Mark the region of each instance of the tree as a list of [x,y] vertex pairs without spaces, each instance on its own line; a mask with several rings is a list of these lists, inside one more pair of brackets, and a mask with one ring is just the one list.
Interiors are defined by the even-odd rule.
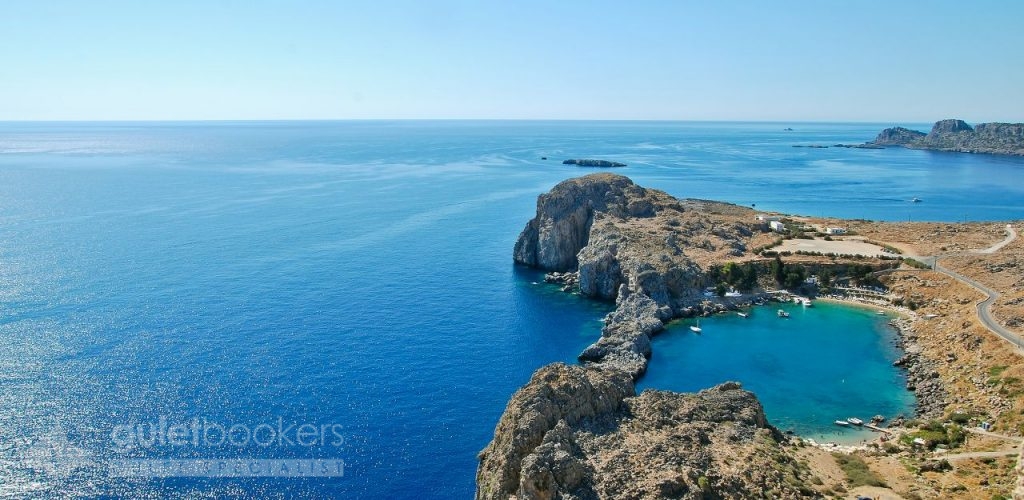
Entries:
[[786,274],[785,270],[785,266],[781,260],[780,256],[776,255],[775,259],[771,262],[771,272],[777,284],[782,284],[785,280]]
[[743,268],[743,276],[741,285],[741,289],[745,291],[749,291],[753,289],[757,286],[757,282],[758,274],[756,266],[752,262],[747,262]]
[[718,283],[715,288],[715,290],[716,294],[720,297],[724,297],[727,291],[726,285],[723,283]]
[[823,290],[830,289],[832,282],[832,275],[831,271],[827,269],[823,269],[818,275],[819,281],[819,285]]

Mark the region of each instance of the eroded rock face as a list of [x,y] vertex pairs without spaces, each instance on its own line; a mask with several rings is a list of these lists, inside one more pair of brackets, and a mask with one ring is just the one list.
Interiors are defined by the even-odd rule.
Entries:
[[959,152],[1017,155],[1024,155],[1024,123],[982,123],[973,128],[964,121],[956,119],[945,119],[935,123],[928,134],[900,127],[890,128],[882,131],[871,144],[904,146],[909,148]]
[[[624,399],[635,394],[632,379],[621,372],[596,370],[556,363],[540,368],[525,386],[514,394],[496,428],[494,439],[479,455],[480,462],[477,475],[477,499],[507,499],[510,494],[522,489],[521,473],[526,459],[544,444],[549,451],[542,462],[535,458],[528,461],[532,475],[525,489],[540,495],[541,491],[568,487],[566,478],[576,473],[560,472],[562,482],[545,488],[541,469],[559,462],[554,455],[559,448],[558,433],[552,434],[545,443],[545,438],[559,425],[572,427],[585,420],[618,412]],[[561,468],[552,468],[552,474]]]
[[729,498],[814,496],[812,491],[801,486],[809,474],[782,444],[782,434],[768,425],[762,408],[752,393],[742,390],[737,383],[726,383],[694,395],[649,390],[634,397],[629,379],[597,381],[593,379],[610,375],[601,371],[555,364],[542,368],[524,388],[517,392],[501,420],[492,443],[481,453],[477,499],[507,499],[514,494],[517,499],[595,498]]
[[632,215],[638,210],[649,210],[649,207],[631,207],[630,202],[645,195],[646,190],[636,185],[626,177],[607,174],[595,174],[564,181],[547,193],[538,198],[536,217],[527,224],[517,241],[514,252],[514,260],[519,263],[551,271],[565,271],[575,268],[577,263],[577,254],[587,244],[594,213],[603,212],[622,217]]

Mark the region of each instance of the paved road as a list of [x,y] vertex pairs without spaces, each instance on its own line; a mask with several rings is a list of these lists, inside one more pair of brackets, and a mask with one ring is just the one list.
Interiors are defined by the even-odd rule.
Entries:
[[[1001,337],[1019,348],[1024,350],[1024,340],[1020,335],[1005,328],[996,321],[991,313],[991,305],[1001,296],[998,292],[972,279],[941,266],[938,261],[941,256],[935,257],[918,257],[918,260],[931,263],[934,270],[947,275],[980,291],[988,297],[986,299],[976,304],[977,314],[981,322],[989,329]],[[1007,224],[1008,237],[1001,242],[986,249],[974,252],[978,253],[992,254],[1016,239],[1017,233],[1011,224]]]
[[1020,348],[1024,348],[1024,340],[1017,334],[1005,328],[994,319],[991,313],[991,305],[1001,296],[998,292],[972,279],[941,266],[936,258],[934,268],[936,271],[941,272],[980,291],[985,294],[987,298],[976,304],[977,314],[982,323],[989,329],[1004,339]]
[[1012,242],[1017,238],[1017,233],[1011,224],[1006,224],[1007,236],[1004,240],[986,249],[973,251],[971,252],[982,254],[990,254],[995,252]]

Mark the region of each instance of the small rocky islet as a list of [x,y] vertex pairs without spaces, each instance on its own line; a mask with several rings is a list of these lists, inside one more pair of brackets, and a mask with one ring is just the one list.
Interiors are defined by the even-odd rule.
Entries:
[[569,165],[574,165],[584,167],[615,168],[628,166],[627,164],[608,160],[596,159],[567,159],[562,162],[562,164]]

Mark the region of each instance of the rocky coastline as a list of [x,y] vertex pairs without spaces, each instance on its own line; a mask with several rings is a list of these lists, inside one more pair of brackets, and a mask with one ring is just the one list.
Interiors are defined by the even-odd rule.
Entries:
[[930,132],[926,133],[899,127],[888,128],[879,133],[875,139],[865,144],[879,146],[899,146],[908,148],[940,151],[1024,156],[1024,123],[983,123],[973,127],[960,119],[944,119],[935,123]]
[[[489,444],[479,455],[476,498],[608,498],[626,494],[633,498],[677,498],[820,497],[819,477],[824,469],[800,466],[801,447],[814,442],[789,438],[766,422],[757,397],[731,382],[692,395],[650,390],[638,395],[634,383],[647,370],[652,338],[672,319],[710,315],[772,300],[775,295],[752,292],[736,298],[711,291],[720,278],[710,277],[725,264],[737,262],[769,268],[767,260],[747,248],[763,248],[776,237],[745,207],[703,200],[676,199],[660,191],[640,187],[625,177],[601,172],[565,181],[538,197],[536,216],[526,224],[512,252],[516,263],[547,271],[544,280],[570,292],[616,304],[605,318],[600,338],[578,354],[579,365],[552,364],[541,368],[510,400]],[[905,353],[895,364],[907,371],[907,388],[917,395],[917,419],[942,419],[955,399],[944,384],[943,360],[918,340],[923,320],[908,309],[900,308],[902,316],[889,322],[898,332],[896,344]],[[793,256],[804,265],[846,265],[836,259]],[[767,289],[775,283],[769,275],[761,282],[753,289]],[[821,444],[824,453],[855,451]],[[882,443],[857,449],[865,453],[877,453]],[[900,426],[907,418],[895,418],[890,427]],[[852,304],[863,298],[837,297]],[[896,436],[916,430],[896,429]],[[871,307],[893,307],[872,302]]]
[[907,371],[907,389],[915,393],[917,401],[916,416],[924,419],[938,418],[942,416],[948,403],[948,394],[936,368],[934,361],[922,355],[922,348],[917,342],[918,337],[912,328],[912,320],[908,318],[900,318],[890,321],[890,325],[894,327],[898,333],[897,338],[897,345],[905,354],[893,364]]
[[601,337],[579,354],[580,365],[553,364],[541,368],[511,399],[489,445],[481,452],[477,478],[477,498],[608,498],[627,492],[634,498],[677,498],[813,497],[818,494],[808,486],[812,474],[795,460],[794,446],[785,435],[769,425],[755,396],[731,382],[692,395],[650,390],[636,396],[634,382],[645,372],[651,353],[651,338],[675,318],[709,315],[767,300],[767,295],[749,294],[740,299],[704,293],[711,281],[704,270],[712,263],[728,261],[747,254],[757,235],[766,232],[748,208],[703,200],[678,200],[660,191],[642,188],[625,177],[609,174],[593,174],[565,181],[538,198],[536,216],[527,223],[512,252],[516,263],[548,271],[544,281],[598,300],[614,301],[615,309],[605,317]]

